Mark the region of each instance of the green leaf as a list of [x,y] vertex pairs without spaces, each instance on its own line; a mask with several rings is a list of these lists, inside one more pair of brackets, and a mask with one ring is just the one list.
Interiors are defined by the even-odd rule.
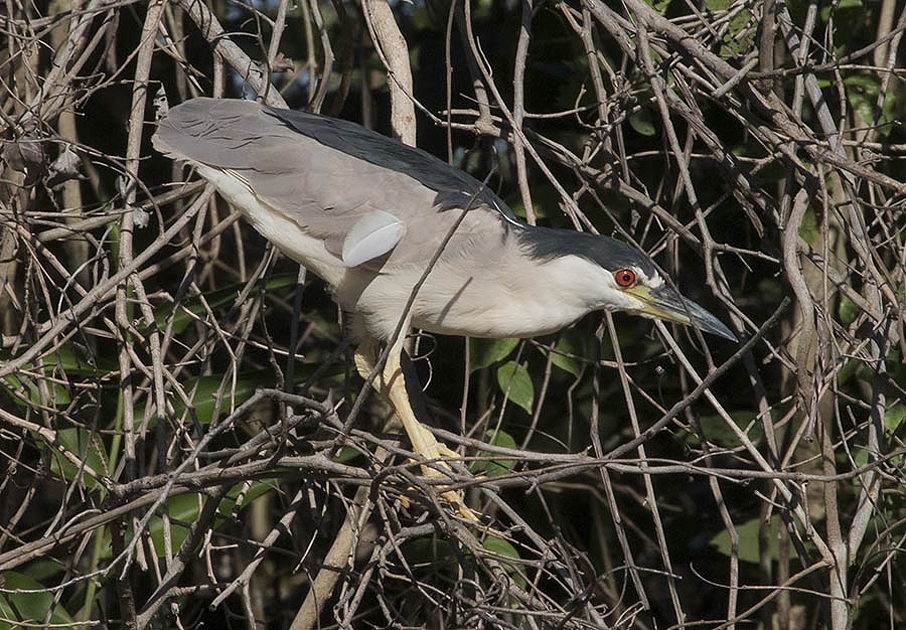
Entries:
[[[555,351],[551,352],[551,363],[555,366],[571,374],[577,378],[582,370],[582,364],[579,359],[564,355],[563,353],[580,357],[585,357],[585,337],[577,329],[572,328],[561,331],[554,347]],[[548,351],[542,350],[546,355]]]
[[[494,460],[475,461],[470,468],[471,472],[475,474],[485,473],[489,477],[499,476],[508,472],[513,468],[515,461],[511,459],[494,459]],[[485,434],[488,442],[492,445],[507,448],[513,449],[517,448],[515,440],[511,435],[501,430],[489,430]],[[482,451],[477,455],[483,458],[498,457],[502,457],[500,455],[489,451]]]
[[435,24],[431,17],[431,15],[425,6],[423,6],[413,11],[412,10],[411,18],[413,26],[419,31],[429,30],[435,28]]
[[[154,317],[156,325],[160,330],[165,330],[169,320],[173,320],[172,330],[175,335],[184,331],[186,327],[194,321],[204,316],[206,310],[201,297],[193,297],[181,301],[177,307],[169,302],[154,309]],[[212,311],[226,305],[232,305],[246,287],[246,283],[238,283],[227,287],[204,294],[204,300]],[[256,283],[256,287],[252,291],[260,291],[263,285],[265,291],[272,291],[296,285],[297,276],[292,274],[279,274],[271,277],[266,281],[262,280]],[[147,326],[140,325],[138,329],[144,332]]]
[[[99,377],[118,369],[115,361],[90,356],[79,345],[67,342],[52,352],[41,357],[39,364],[42,368],[37,368],[35,363],[28,363],[17,373],[6,376],[1,383],[11,390],[13,402],[24,407],[28,404],[23,398],[34,404],[44,403],[60,408],[70,404],[71,398],[65,386],[61,383],[48,381],[48,400],[42,402],[39,386],[41,377],[29,374],[37,371],[48,377],[65,375]],[[0,360],[10,358],[7,353],[1,353]]]
[[42,357],[43,364],[47,367],[55,367],[62,370],[68,374],[80,376],[94,376],[118,370],[119,366],[115,360],[90,354],[80,346],[72,343],[61,345],[57,350]]
[[457,566],[457,560],[450,543],[434,536],[427,536],[411,540],[403,544],[402,550],[407,562],[415,568],[428,566],[433,570],[454,574]]
[[332,460],[337,463],[347,463],[354,460],[362,455],[361,450],[350,446],[343,446],[337,454]]
[[[735,527],[738,537],[738,556],[740,560],[752,563],[758,563],[761,556],[758,541],[758,534],[761,518],[757,517]],[[777,560],[779,553],[779,542],[778,533],[781,520],[779,515],[773,515],[769,524],[770,532],[770,545],[769,554],[771,558]],[[731,553],[731,542],[728,530],[723,530],[710,540],[710,544],[715,546],[720,553],[729,557]]]
[[40,582],[59,574],[65,567],[59,562],[52,560],[37,560],[28,564],[26,570],[29,577]]
[[[517,559],[521,558],[516,548],[507,540],[494,536],[490,536],[483,541],[482,546],[488,551],[497,555]],[[503,562],[501,563],[509,575],[520,588],[525,588],[527,584],[525,577],[519,572],[517,566],[511,563]]]
[[[183,386],[190,398],[190,402],[201,424],[210,424],[216,404],[216,396],[223,379],[223,375],[192,377],[186,380]],[[258,388],[266,388],[275,386],[275,374],[270,370],[260,370],[239,374],[234,388],[229,382],[223,392],[223,402],[220,408],[221,413],[228,413],[231,406],[238,406],[250,398]],[[296,384],[304,383],[319,366],[318,364],[296,362],[294,373],[294,380]],[[173,403],[177,416],[181,416],[186,410],[186,405],[182,399],[174,396]],[[343,365],[336,364],[323,373],[325,378],[343,374]]]
[[[94,440],[89,440],[90,434],[87,430],[80,428],[59,429],[56,433],[59,446],[72,453],[85,463],[92,470],[99,475],[106,475],[106,463],[110,460],[100,436],[96,435]],[[47,446],[51,451],[51,471],[68,481],[74,480],[78,472],[78,466],[62,454],[55,446],[47,444],[46,440],[37,432],[32,432],[37,444],[42,447]],[[100,486],[98,481],[87,469],[83,469],[83,474],[82,478],[86,487],[92,489]]]
[[[5,593],[0,599],[0,619],[11,620],[28,621],[32,624],[39,624],[43,622],[48,610],[53,609],[50,621],[54,624],[74,624],[75,621],[61,604],[54,605],[54,593],[50,591],[37,593]],[[46,587],[28,575],[12,571],[5,571],[3,575],[5,589],[40,590]],[[20,629],[25,627],[0,621],[0,630]]]
[[[407,541],[403,544],[401,549],[409,565],[422,576],[422,571],[427,570],[451,576],[458,575],[459,561],[450,543],[435,536],[427,536]],[[482,542],[483,548],[501,558],[521,559],[515,547],[506,540],[494,536],[490,536]],[[500,560],[502,565],[516,584],[523,588],[527,586],[525,579],[518,571],[516,564]],[[476,559],[470,551],[464,550],[462,557],[470,566]]]
[[646,137],[650,137],[656,135],[656,129],[654,125],[650,110],[644,106],[629,115],[629,122],[632,128],[638,133]]
[[813,245],[820,235],[817,226],[816,218],[813,210],[810,206],[803,216],[802,222],[800,225],[800,236],[808,243]]
[[[98,474],[104,475],[109,457],[100,436],[96,434],[94,440],[89,440],[89,431],[79,428],[70,428],[57,431],[58,439],[63,446],[75,454]],[[55,459],[61,462],[63,467],[68,471],[68,479],[74,478],[77,469],[76,465],[58,453]],[[86,477],[86,482],[89,487],[96,485],[97,481],[90,477]]]
[[838,312],[841,323],[848,326],[850,324],[854,321],[861,311],[861,308],[847,296],[844,293],[841,297],[838,308]]
[[[559,201],[559,195],[554,188],[545,188],[532,191],[532,209],[536,219],[545,219],[550,217],[546,208],[557,208]],[[525,219],[526,215],[525,208],[521,194],[517,191],[509,195],[505,200],[507,204],[516,216]]]
[[837,371],[837,385],[841,386],[848,382],[853,376],[857,374],[863,365],[861,361],[854,359],[850,359],[845,361],[842,367]]
[[[841,0],[835,7],[837,14],[836,19],[840,20],[839,12],[849,9],[849,10],[861,8],[863,5],[861,0]],[[822,7],[819,12],[822,20],[826,22],[829,19],[832,6],[829,4]]]
[[[241,510],[249,506],[254,500],[267,493],[278,489],[278,478],[257,480],[251,483],[242,498],[242,504],[238,507]],[[231,517],[238,498],[244,484],[240,483],[232,487],[225,497],[221,501],[218,507],[218,512],[225,517]]]
[[[869,463],[869,453],[867,449],[863,447],[853,449],[852,454],[852,459],[853,463],[856,468],[863,468]],[[862,479],[861,476],[854,479],[854,485],[859,488],[861,488],[861,483]]]
[[[200,504],[207,498],[202,495],[193,493],[172,496],[168,499],[167,506],[169,517],[175,520],[190,524],[198,518]],[[155,515],[150,520],[148,526],[157,555],[162,557],[165,552],[163,530],[163,518]],[[189,532],[188,528],[170,521],[171,552],[176,553]]]
[[29,407],[29,402],[33,405],[46,404],[55,408],[65,407],[70,404],[71,400],[68,392],[64,386],[56,382],[48,382],[48,396],[47,400],[42,400],[39,384],[39,380],[22,372],[19,376],[15,374],[7,375],[3,380],[5,385],[11,392],[11,397],[16,404],[23,407]]
[[[758,534],[761,521],[761,517],[756,517],[744,523],[735,527],[738,537],[738,556],[740,560],[752,563],[759,563],[761,559],[758,542]],[[777,560],[779,556],[779,543],[780,527],[786,527],[779,514],[774,514],[771,518],[769,525],[769,544],[768,555],[773,560]],[[723,555],[730,556],[730,538],[728,530],[723,530],[709,541]],[[814,543],[805,540],[806,549],[814,550]],[[791,542],[790,544],[791,554],[795,554]],[[797,525],[797,529],[802,537],[801,528]]]
[[648,4],[658,12],[662,14],[665,12],[671,1],[672,0],[646,0],[647,4]]
[[876,78],[864,75],[855,75],[844,80],[844,85],[846,88],[846,95],[852,108],[854,113],[861,119],[861,123],[865,125],[869,125],[873,123],[874,113],[876,100],[879,89],[879,83]]
[[[740,446],[740,441],[736,434],[720,415],[701,415],[700,422],[706,439],[713,443],[726,448],[736,448]],[[749,439],[757,444],[763,435],[763,426],[761,422],[756,420],[754,414],[748,411],[734,411],[729,414],[731,418],[740,429],[747,432]],[[698,436],[689,436],[696,443]]]
[[509,361],[499,367],[497,371],[498,385],[508,398],[531,414],[534,400],[534,392],[532,380],[525,367],[513,361]]
[[885,428],[894,433],[900,426],[906,418],[906,405],[898,401],[886,409],[884,415],[883,420]]
[[[209,424],[212,420],[213,414],[217,404],[217,393],[223,380],[221,375],[188,378],[183,387],[190,399],[189,403],[194,410],[201,424]],[[274,386],[274,374],[270,369],[247,373],[241,374],[236,381],[235,388],[229,383],[225,388],[223,394],[223,400],[220,406],[221,413],[228,412],[230,408],[240,405],[251,397],[258,388]],[[180,398],[175,398],[173,402],[177,416],[181,416],[186,410],[187,404]]]
[[[211,422],[216,403],[216,396],[225,375],[220,374],[208,376],[187,378],[182,384],[200,424],[205,425]],[[223,402],[220,407],[220,414],[228,413],[231,406],[238,406],[250,398],[258,388],[274,387],[276,382],[275,374],[269,369],[241,373],[236,380],[235,387],[229,381],[223,392]],[[293,382],[298,385],[308,380],[320,364],[296,361]],[[177,417],[181,417],[185,412],[187,406],[183,399],[171,392],[171,400]],[[336,363],[321,373],[325,379],[344,375],[344,369],[341,364]],[[144,420],[144,404],[135,410],[135,425],[140,426]],[[149,422],[150,427],[156,426],[157,417],[152,417]]]
[[484,339],[474,338],[470,338],[470,371],[475,371],[489,366],[503,359],[509,355],[518,344],[520,340],[516,338]]

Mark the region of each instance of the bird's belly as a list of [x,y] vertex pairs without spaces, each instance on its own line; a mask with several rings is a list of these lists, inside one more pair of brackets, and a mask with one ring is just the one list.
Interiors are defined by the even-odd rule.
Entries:
[[[545,291],[528,290],[509,273],[503,272],[507,282],[497,276],[494,270],[483,269],[470,274],[462,274],[462,265],[452,270],[440,265],[434,269],[418,292],[412,307],[412,325],[433,333],[493,338],[510,337],[530,337],[554,332],[578,320],[588,309]],[[376,334],[380,330],[393,331],[402,314],[412,288],[420,278],[421,272],[397,270],[374,277],[357,298],[354,311],[365,317],[365,325],[373,335],[386,339],[386,335]]]
[[523,338],[538,336],[555,332],[571,324],[584,314],[556,307],[545,309],[545,313],[540,312],[543,307],[538,304],[523,304],[496,300],[479,304],[473,303],[458,303],[454,300],[447,300],[440,315],[433,309],[427,313],[417,313],[413,318],[413,325],[438,334],[459,335],[488,338],[516,337]]

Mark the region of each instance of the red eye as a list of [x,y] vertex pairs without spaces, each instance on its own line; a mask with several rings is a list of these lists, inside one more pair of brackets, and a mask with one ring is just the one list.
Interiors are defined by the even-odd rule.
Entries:
[[636,281],[636,273],[630,269],[622,269],[614,273],[615,280],[618,285],[625,288],[632,286]]

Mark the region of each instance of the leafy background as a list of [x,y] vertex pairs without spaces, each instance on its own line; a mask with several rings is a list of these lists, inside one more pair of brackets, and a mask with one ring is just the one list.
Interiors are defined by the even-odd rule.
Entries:
[[[286,2],[56,0],[5,5],[0,196],[0,451],[6,466],[0,485],[0,626],[159,627],[626,627],[897,628],[904,620],[904,294],[904,91],[901,46],[906,10],[898,1],[558,1]],[[417,145],[484,179],[529,222],[617,235],[644,247],[687,295],[731,325],[743,341],[738,345],[623,315],[594,314],[559,334],[533,340],[414,339],[415,364],[442,439],[465,456],[448,474],[483,518],[481,527],[459,521],[414,466],[386,407],[356,377],[342,320],[322,283],[280,256],[192,174],[162,158],[149,146],[157,106],[203,94],[264,100],[331,113],[390,134],[417,130]],[[416,103],[415,119],[393,118]]]

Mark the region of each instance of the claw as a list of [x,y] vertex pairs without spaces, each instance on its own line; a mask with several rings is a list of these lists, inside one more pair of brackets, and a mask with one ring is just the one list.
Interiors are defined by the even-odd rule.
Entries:
[[[406,391],[403,373],[400,367],[400,353],[403,345],[399,341],[392,346],[383,370],[373,382],[375,389],[391,402],[406,431],[415,453],[430,461],[436,461],[449,471],[450,467],[444,459],[458,459],[461,455],[436,439],[434,435],[418,421],[413,411]],[[355,360],[357,370],[366,379],[372,374],[376,360],[375,343],[367,340],[356,353]],[[478,517],[466,504],[461,490],[441,490],[441,497],[455,506],[457,512],[464,519],[478,522]],[[427,477],[443,476],[442,472],[430,466],[421,465],[422,474]]]

